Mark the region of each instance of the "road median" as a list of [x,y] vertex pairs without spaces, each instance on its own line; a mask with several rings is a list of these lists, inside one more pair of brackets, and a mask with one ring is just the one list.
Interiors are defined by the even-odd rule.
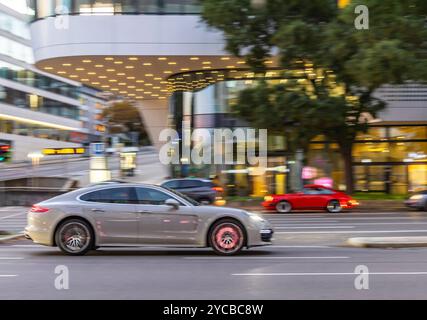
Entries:
[[427,247],[427,236],[413,236],[411,237],[366,237],[350,238],[346,240],[346,245],[355,247],[368,248],[396,248],[419,247]]

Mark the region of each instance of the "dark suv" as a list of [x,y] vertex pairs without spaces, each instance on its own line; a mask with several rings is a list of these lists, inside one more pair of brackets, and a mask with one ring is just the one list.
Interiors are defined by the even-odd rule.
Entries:
[[160,185],[177,191],[186,195],[202,204],[215,204],[217,201],[222,199],[222,195],[223,189],[220,187],[215,185],[212,181],[204,179],[190,178],[184,179],[175,179],[167,180]]

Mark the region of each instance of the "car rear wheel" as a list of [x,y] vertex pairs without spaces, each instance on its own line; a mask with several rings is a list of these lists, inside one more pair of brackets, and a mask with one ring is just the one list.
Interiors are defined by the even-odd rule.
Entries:
[[281,201],[276,204],[276,211],[280,213],[287,213],[291,212],[292,208],[291,204],[289,202],[285,201]]
[[84,255],[90,250],[94,248],[94,238],[92,230],[88,223],[82,220],[76,219],[72,219],[63,222],[57,229],[55,236],[56,243],[61,250],[63,252],[68,255]]
[[236,221],[230,219],[226,219],[218,222],[212,227],[209,235],[209,239],[210,245],[217,254],[222,255],[234,255],[240,252],[246,242],[246,238],[243,226]]
[[342,211],[342,208],[339,201],[337,200],[333,200],[329,201],[326,208],[328,212],[333,213],[338,213]]

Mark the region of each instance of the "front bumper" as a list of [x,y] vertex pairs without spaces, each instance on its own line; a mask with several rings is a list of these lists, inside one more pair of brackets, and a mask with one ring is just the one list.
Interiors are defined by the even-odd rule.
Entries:
[[420,209],[424,208],[424,204],[423,201],[417,200],[413,200],[407,199],[409,200],[404,201],[404,203],[407,207],[411,208]]
[[274,232],[273,229],[269,228],[270,229],[262,229],[260,232],[261,241],[264,242],[271,242],[273,237]]
[[260,204],[267,210],[275,210],[276,204],[276,202],[269,201],[265,201]]

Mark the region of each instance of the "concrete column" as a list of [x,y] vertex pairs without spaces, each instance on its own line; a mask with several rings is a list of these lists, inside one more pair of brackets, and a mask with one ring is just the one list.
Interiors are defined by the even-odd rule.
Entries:
[[159,141],[159,135],[162,130],[168,127],[168,115],[169,111],[168,106],[168,100],[144,100],[139,102],[137,106],[143,119],[145,127],[154,147],[159,150],[162,145]]

